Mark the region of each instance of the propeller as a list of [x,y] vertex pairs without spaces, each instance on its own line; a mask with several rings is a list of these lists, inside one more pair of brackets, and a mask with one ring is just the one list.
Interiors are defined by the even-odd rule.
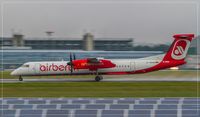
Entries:
[[74,53],[73,56],[73,60],[76,60],[76,57]]
[[[71,74],[72,74],[74,67],[73,69],[74,64],[73,66],[73,60],[76,60],[76,57],[74,53],[72,56],[72,53],[70,53],[70,62],[67,63],[67,65],[70,65],[70,70]],[[73,56],[73,58],[71,57]]]

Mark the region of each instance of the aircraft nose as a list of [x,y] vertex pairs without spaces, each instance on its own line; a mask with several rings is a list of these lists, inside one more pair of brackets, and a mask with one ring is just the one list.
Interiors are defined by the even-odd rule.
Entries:
[[13,71],[11,73],[12,76],[18,75],[18,70],[17,69]]

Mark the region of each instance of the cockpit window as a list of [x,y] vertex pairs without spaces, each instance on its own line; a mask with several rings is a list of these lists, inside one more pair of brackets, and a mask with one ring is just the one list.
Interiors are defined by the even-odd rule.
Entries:
[[30,66],[27,64],[23,65],[20,67],[24,67],[28,68]]

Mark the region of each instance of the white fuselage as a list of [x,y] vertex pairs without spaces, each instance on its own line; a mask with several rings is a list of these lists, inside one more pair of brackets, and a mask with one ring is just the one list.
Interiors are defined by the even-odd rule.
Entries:
[[[23,65],[12,72],[11,75],[25,76],[34,75],[66,75],[71,74],[70,70],[70,66],[66,64],[70,61],[46,61],[44,62],[28,62]],[[110,68],[106,68],[98,69],[98,72],[101,73],[108,73],[113,72],[111,73],[118,72],[131,72],[146,69],[154,66],[160,63],[162,60],[164,56],[165,55],[159,55],[155,56],[137,59],[110,59],[110,61],[116,65],[116,67]],[[91,74],[95,72],[96,71],[91,71],[88,69],[75,69],[73,72],[73,74]]]

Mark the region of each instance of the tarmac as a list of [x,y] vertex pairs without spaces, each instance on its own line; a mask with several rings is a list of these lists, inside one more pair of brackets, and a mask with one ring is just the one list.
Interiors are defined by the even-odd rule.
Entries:
[[[200,81],[198,77],[195,78],[195,77],[190,78],[186,77],[177,78],[175,77],[166,77],[162,78],[158,77],[154,78],[138,78],[122,77],[118,77],[114,78],[105,78],[99,82],[169,82],[173,81],[178,82],[198,82]],[[18,79],[3,79],[2,78],[1,83],[15,83],[22,82],[26,83],[31,82],[94,82],[96,81],[92,78],[24,78],[23,81],[19,81]]]

